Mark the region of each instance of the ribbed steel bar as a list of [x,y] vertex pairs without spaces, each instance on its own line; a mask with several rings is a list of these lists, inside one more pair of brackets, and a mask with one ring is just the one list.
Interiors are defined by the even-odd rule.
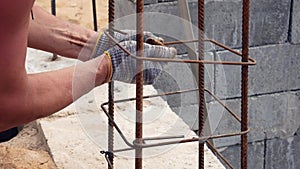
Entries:
[[[204,82],[204,70],[205,68],[203,63],[199,63],[198,72],[198,78],[199,78],[198,82],[199,94],[199,99],[198,122],[199,130],[198,134],[200,138],[201,137],[203,133],[204,127],[205,117],[205,109]],[[198,49],[198,54],[199,60],[204,60],[204,0],[198,0]],[[199,165],[199,169],[204,169],[204,143],[199,140],[199,162],[198,160]]]
[[[110,120],[109,118],[108,135],[108,150],[109,152],[113,152],[114,148],[114,127],[113,123],[114,117],[114,82],[110,82],[108,87],[108,91],[109,95],[108,94],[109,102],[109,114],[111,118]],[[113,28],[114,30],[115,9],[115,1],[113,0],[109,0],[109,35],[113,36],[114,38],[114,33]],[[109,169],[113,169],[114,167],[114,156],[109,156],[109,159],[110,165],[108,165],[108,167]],[[111,47],[113,43],[111,40],[109,42]],[[94,24],[97,25],[97,22],[94,21]],[[97,18],[95,13],[94,18]]]
[[[248,65],[243,65],[242,68],[242,72],[241,93],[242,97],[241,104],[241,116],[242,122],[241,127],[241,131],[245,131],[248,130]],[[250,9],[250,0],[243,0],[243,8],[242,39],[242,62],[248,62],[249,50],[249,29]],[[241,152],[241,168],[243,169],[247,169],[247,156],[248,142],[248,138],[247,134],[245,134],[241,136],[241,145],[242,143]]]
[[[143,61],[141,60],[137,60],[136,65],[137,69],[136,84],[136,138],[135,143],[138,144],[143,144]],[[139,0],[137,1],[136,12],[136,17],[137,23],[136,21],[137,37],[137,46],[136,51],[137,49],[137,55],[140,57],[144,57],[144,44],[143,46],[144,38],[144,0]],[[142,169],[142,148],[138,146],[135,150],[135,168],[138,169]]]
[[94,29],[96,31],[98,31],[97,20],[97,13],[96,0],[92,0],[93,15],[93,19]]
[[218,157],[231,169],[234,169],[233,165],[223,156],[211,142],[207,142],[207,146],[211,149],[209,150],[212,150],[217,156]]
[[[178,140],[174,141],[169,141],[151,144],[143,144],[145,143],[139,144],[136,140],[132,143],[134,144],[130,143],[123,133],[114,120],[112,120],[112,118],[107,111],[104,106],[104,104],[102,104],[101,107],[104,112],[108,118],[113,124],[115,128],[123,140],[125,144],[132,148],[128,148],[120,150],[116,150],[113,152],[118,152],[135,149],[140,148],[140,149],[145,148],[155,147],[168,145],[175,144],[185,143],[199,141],[202,143],[210,139],[214,139],[228,137],[236,136],[245,134],[249,132],[249,129],[246,131],[234,133],[226,134],[213,135],[209,136],[205,136],[187,139]],[[169,138],[174,138],[174,136],[169,136]],[[166,140],[166,137],[165,138]]]
[[51,0],[51,11],[52,15],[56,16],[54,15],[56,15],[56,1],[55,0]]
[[[52,15],[56,16],[56,1],[55,0],[51,0],[51,11]],[[57,59],[58,58],[57,54],[53,53],[53,56],[51,60],[53,61]]]
[[[220,99],[209,90],[207,89],[205,89],[205,93],[206,92],[211,96],[225,109],[240,123],[241,123],[241,118],[232,110]],[[188,90],[183,90],[177,91],[167,92],[153,95],[143,96],[143,99],[147,99],[157,97],[172,95],[186,93],[191,92],[195,92],[199,90],[197,89],[186,89]],[[128,99],[115,100],[114,103],[120,103],[124,102],[133,101],[137,99],[135,98],[126,98]],[[108,102],[106,102],[102,104],[103,106],[108,104]],[[145,140],[145,138],[142,139]]]
[[[195,63],[200,64],[198,63],[209,64],[214,64],[233,65],[256,65],[256,60],[252,58],[248,58],[250,59],[248,60],[252,62],[244,62],[226,61],[222,61],[204,60],[194,60],[176,59],[162,58],[158,58],[154,56],[150,57],[144,57],[142,58],[132,54],[118,42],[114,39],[106,32],[103,32],[111,39],[112,39],[115,44],[121,48],[119,49],[121,49],[131,57],[137,60],[151,61],[156,62],[171,62],[190,63]],[[242,56],[242,54],[237,52],[232,49],[231,49],[227,51],[229,51],[233,53],[239,55],[237,56]],[[181,43],[180,41],[177,43]]]
[[207,89],[204,90],[215,99],[218,103],[232,115],[237,121],[241,123],[241,118],[228,107],[225,103],[220,100],[222,99],[220,99],[209,90]]

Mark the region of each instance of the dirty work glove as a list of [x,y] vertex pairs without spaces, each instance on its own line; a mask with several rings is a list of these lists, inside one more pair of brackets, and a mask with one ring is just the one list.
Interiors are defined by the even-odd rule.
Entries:
[[[96,52],[93,57],[94,58],[102,54],[106,51],[109,50],[109,39],[107,35],[103,33],[99,37],[96,47]],[[121,31],[127,34],[125,34],[118,32],[115,31],[114,34],[114,38],[119,42],[134,40],[136,40],[136,31],[134,30],[123,30]],[[151,42],[151,40],[155,40],[159,42],[163,42],[163,39],[154,35],[153,33],[145,31],[144,34],[144,42],[148,41]]]
[[[115,45],[114,47],[110,49],[105,53],[111,60],[112,65],[111,68],[112,69],[110,79],[124,82],[129,83],[134,83],[137,75],[136,68],[136,60],[123,51],[119,46]],[[152,45],[144,43],[144,57],[168,58],[174,58],[177,53],[175,48],[162,46]],[[161,72],[163,68],[166,64],[166,62],[161,62],[143,61],[144,67],[143,71],[144,75],[144,83],[145,85],[154,83],[156,78]],[[120,43],[130,52],[134,55],[136,55],[136,41],[125,41]]]

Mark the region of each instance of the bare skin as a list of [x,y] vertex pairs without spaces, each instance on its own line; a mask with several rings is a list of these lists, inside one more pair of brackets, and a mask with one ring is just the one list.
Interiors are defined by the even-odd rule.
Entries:
[[67,57],[72,58],[76,58],[84,45],[89,40],[91,36],[96,36],[97,33],[93,31],[65,21],[59,19],[59,18],[55,17],[44,11],[41,7],[37,6],[33,6],[32,10],[34,15],[34,20],[30,19],[30,23],[28,41],[28,46],[38,49],[51,52]]
[[34,0],[19,1],[20,0],[0,0],[0,43],[0,77],[1,81],[0,86],[0,132],[8,129],[52,114],[72,103],[75,100],[91,90],[93,87],[84,85],[86,80],[94,80],[96,86],[103,84],[107,79],[107,73],[110,65],[110,61],[105,54],[90,61],[88,57],[77,67],[81,70],[78,76],[77,93],[74,97],[72,91],[72,84],[74,71],[75,67],[70,67],[56,71],[36,74],[27,74],[25,67],[26,50],[27,46],[55,53],[72,58],[77,58],[83,46],[91,36],[96,35],[93,31],[70,24],[56,18],[48,14],[38,7],[34,6],[33,8],[35,20],[31,21],[30,14]]

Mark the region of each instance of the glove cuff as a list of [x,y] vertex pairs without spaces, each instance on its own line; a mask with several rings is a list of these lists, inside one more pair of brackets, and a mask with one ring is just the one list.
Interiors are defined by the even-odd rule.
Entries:
[[98,34],[100,35],[97,36],[97,39],[96,39],[94,48],[92,52],[92,58],[94,58],[98,57],[99,51],[98,51],[100,47],[101,44],[99,43],[101,40],[101,38],[103,34],[102,32]]
[[105,83],[107,83],[111,81],[112,79],[113,73],[113,69],[112,60],[111,56],[109,52],[105,51],[104,53],[107,57],[109,60],[109,64],[110,64],[108,69],[106,78]]

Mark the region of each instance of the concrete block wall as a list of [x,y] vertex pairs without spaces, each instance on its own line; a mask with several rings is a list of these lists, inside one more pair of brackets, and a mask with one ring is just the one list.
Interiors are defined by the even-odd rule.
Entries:
[[[291,0],[283,0],[274,2],[270,0],[256,0],[258,1],[251,0],[251,11],[256,11],[251,13],[251,35],[250,42],[251,46],[258,46],[262,45],[284,43],[286,42],[289,28],[289,20],[290,16]],[[242,0],[205,0],[205,10],[206,36],[234,48],[241,47],[242,9]],[[159,1],[146,7],[146,11],[152,11],[178,15],[178,11],[177,0],[170,0],[166,1]],[[197,0],[189,0],[189,5],[193,23],[197,26]]]
[[[299,168],[300,146],[300,65],[300,0],[283,0],[279,1],[265,0],[251,0],[250,41],[250,55],[257,60],[257,65],[249,68],[249,123],[251,130],[249,137],[249,168],[260,169],[275,169],[284,168],[295,169]],[[242,0],[205,0],[205,35],[235,49],[240,50],[241,44]],[[206,87],[222,98],[225,103],[240,115],[240,96],[241,82],[240,66],[206,66]],[[180,89],[187,89],[196,87],[195,79],[186,75],[191,74],[188,66],[174,63],[170,63],[167,68],[167,73],[162,75],[162,79],[154,86],[158,89],[164,91],[170,91]],[[198,102],[196,93],[188,93],[165,98],[173,109],[194,131],[198,129],[197,120]],[[224,110],[211,98],[207,97],[207,108],[210,114],[210,124],[214,134],[238,131],[240,127],[236,121],[229,117],[228,113]],[[239,164],[239,149],[240,137],[216,140],[215,143],[237,168]],[[146,12],[159,12],[178,16],[177,0],[144,0],[147,4],[145,8]],[[207,59],[236,60],[230,53],[217,48],[209,48],[206,55]],[[179,40],[182,29],[169,20],[160,21],[156,24],[158,32],[162,28],[167,29],[168,33],[177,35]],[[197,0],[189,0],[189,7],[193,24],[197,26]],[[149,23],[155,24],[155,20]],[[135,10],[127,10],[133,12]]]

